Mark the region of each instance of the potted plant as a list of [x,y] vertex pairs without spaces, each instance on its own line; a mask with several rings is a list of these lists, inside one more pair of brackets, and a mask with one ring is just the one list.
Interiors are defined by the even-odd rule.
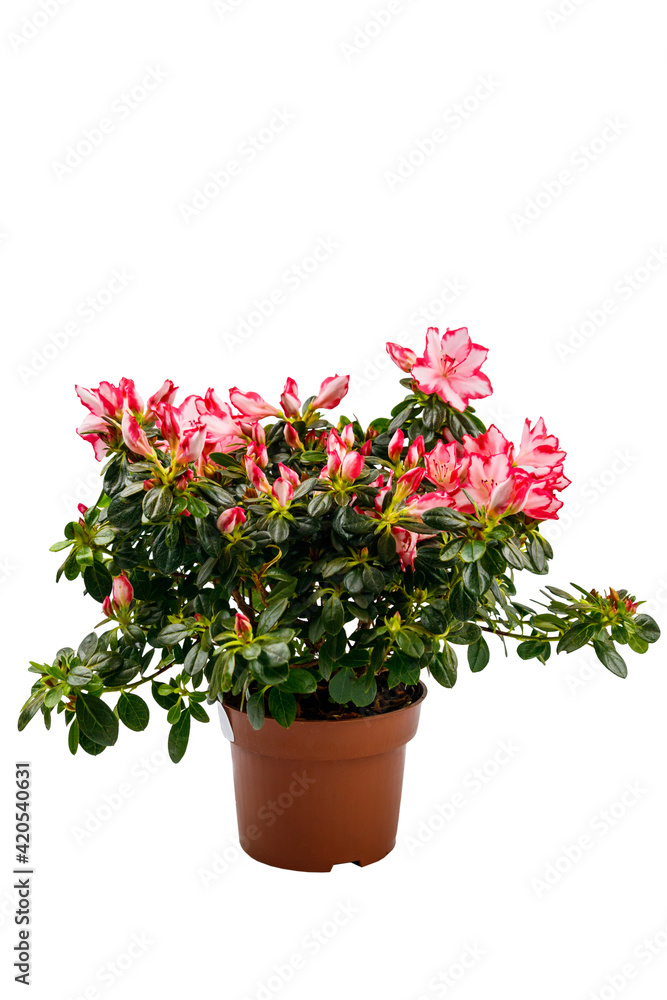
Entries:
[[301,402],[295,380],[288,378],[277,405],[234,387],[226,404],[211,390],[175,404],[176,388],[169,380],[144,404],[131,380],[76,391],[89,412],[78,431],[104,463],[101,497],[65,527],[65,538],[51,548],[68,552],[56,578],[82,579],[87,594],[100,604],[104,620],[76,648],[60,648],[51,664],[31,662],[35,683],[19,718],[20,730],[40,710],[48,729],[54,711],[64,718],[71,752],[101,753],[118,739],[119,725],[142,731],[150,719],[143,689],[168,716],[170,757],[177,763],[186,751],[192,723],[209,721],[205,705],[218,704],[231,743],[241,844],[252,857],[281,867],[324,871],[341,862],[370,863],[385,855],[395,843],[405,746],[416,730],[426,674],[448,689],[454,686],[461,651],[473,672],[484,670],[490,657],[488,637],[517,642],[519,656],[546,662],[552,651],[570,652],[588,644],[609,671],[624,678],[628,670],[617,646],[643,653],[659,636],[658,627],[626,590],[548,589],[535,609],[518,602],[513,578],[518,570],[544,575],[553,552],[539,525],[557,516],[568,481],[563,472],[565,453],[541,420],[526,423],[520,443],[514,446],[495,425],[487,429],[469,402],[490,395],[492,386],[481,370],[487,350],[472,343],[465,328],[444,332],[430,328],[423,357],[392,343],[386,349],[404,375],[405,398],[386,416],[363,425],[342,415],[334,425],[322,415],[342,402],[350,379],[336,375],[324,380],[317,394]]

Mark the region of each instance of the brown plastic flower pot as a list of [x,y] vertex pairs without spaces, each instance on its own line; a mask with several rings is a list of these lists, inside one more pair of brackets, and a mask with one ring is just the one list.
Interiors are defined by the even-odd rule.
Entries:
[[288,730],[269,718],[259,731],[253,730],[246,714],[225,704],[221,708],[230,722],[232,738],[231,747],[240,843],[245,852],[254,859],[276,867],[304,871],[330,871],[335,864],[352,862],[364,867],[385,857],[395,846],[403,777],[406,744],[416,732],[425,686],[420,684],[418,698],[408,706],[378,715],[347,720],[316,721],[296,720]]

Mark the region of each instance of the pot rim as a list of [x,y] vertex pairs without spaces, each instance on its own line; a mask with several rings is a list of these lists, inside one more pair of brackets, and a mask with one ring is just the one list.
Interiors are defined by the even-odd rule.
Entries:
[[[295,726],[318,724],[344,723],[348,725],[362,723],[366,725],[372,720],[393,716],[403,711],[411,709],[421,705],[429,691],[421,678],[418,683],[419,693],[417,698],[405,705],[384,712],[363,716],[339,719],[297,719],[284,731],[287,732]],[[228,704],[222,695],[217,700],[227,711],[235,712],[238,716],[247,718],[247,712]],[[266,721],[276,722],[272,717],[267,716]]]

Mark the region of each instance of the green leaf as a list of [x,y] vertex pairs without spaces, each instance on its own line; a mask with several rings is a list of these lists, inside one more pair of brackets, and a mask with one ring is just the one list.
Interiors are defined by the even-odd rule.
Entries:
[[477,641],[469,646],[467,653],[469,666],[472,672],[479,672],[485,668],[489,661],[490,655],[488,644],[482,635]]
[[464,515],[449,508],[444,507],[436,507],[424,512],[422,516],[424,523],[440,530],[447,530],[447,531],[459,529],[468,525],[467,519]]
[[394,537],[389,531],[380,535],[377,542],[378,555],[381,561],[385,564],[389,563],[396,557],[396,543]]
[[70,724],[68,732],[68,748],[73,755],[76,754],[79,744],[80,731],[78,722],[75,718],[71,724]]
[[202,519],[206,518],[209,513],[210,508],[206,502],[193,496],[189,496],[187,502],[187,508],[194,517]]
[[288,605],[288,599],[280,599],[276,601],[270,601],[265,609],[260,616],[257,625],[257,633],[261,635],[270,632],[278,622],[284,613]]
[[627,666],[624,660],[616,651],[611,642],[607,643],[599,640],[593,640],[593,646],[598,658],[606,668],[616,675],[622,678],[627,677]]
[[264,691],[257,691],[247,700],[247,712],[248,718],[253,729],[258,730],[262,728],[265,716]]
[[188,709],[184,709],[181,714],[179,719],[172,727],[169,733],[168,742],[168,750],[170,758],[174,763],[178,763],[182,758],[187,748],[190,731],[190,715]]
[[541,656],[547,656],[550,651],[549,643],[535,639],[529,639],[519,643],[517,647],[517,653],[521,659],[526,660]]
[[462,627],[454,631],[450,631],[447,636],[448,641],[454,644],[463,645],[468,645],[477,641],[481,636],[481,632],[479,626],[473,622],[465,622]]
[[411,685],[415,685],[419,682],[420,672],[420,664],[411,659],[407,659],[395,654],[388,661],[389,672],[387,683],[389,688],[395,688],[398,684]]
[[93,673],[91,669],[81,664],[79,664],[71,669],[67,676],[67,682],[70,686],[77,687],[83,687],[90,683],[93,676]]
[[456,618],[462,621],[466,621],[475,614],[477,607],[477,601],[464,586],[461,580],[454,585],[450,594],[449,602],[449,606],[452,613]]
[[134,731],[142,731],[148,726],[150,714],[148,706],[144,700],[139,696],[135,694],[127,692],[122,692],[117,706],[118,714],[120,719],[126,727]]
[[660,637],[661,633],[659,627],[653,618],[647,614],[639,614],[632,620],[637,634],[648,643],[655,643]]
[[463,582],[467,591],[478,596],[482,596],[488,588],[491,582],[491,578],[489,573],[480,562],[470,562],[465,565],[462,572]]
[[77,653],[79,659],[83,662],[87,661],[96,651],[98,647],[98,638],[95,632],[91,632],[83,639],[78,648]]
[[157,637],[157,641],[166,646],[174,645],[180,643],[183,639],[192,634],[192,626],[181,623],[171,623],[162,629]]
[[98,697],[91,695],[78,693],[76,703],[76,717],[79,724],[81,734],[99,746],[110,746],[115,744],[118,737],[118,720],[109,706]]
[[412,631],[400,630],[396,636],[396,641],[400,650],[410,657],[419,659],[424,653],[424,646],[422,641],[417,634]]
[[346,704],[353,699],[355,688],[356,676],[352,668],[344,667],[336,671],[329,681],[329,693],[332,699],[342,705]]
[[42,706],[46,697],[47,689],[42,688],[30,697],[21,710],[18,721],[18,728],[20,732],[26,727],[28,723]]
[[81,731],[79,734],[79,744],[81,747],[87,754],[95,756],[101,754],[106,748],[105,746],[98,744],[91,740]]
[[457,676],[457,667],[458,661],[455,652],[446,642],[442,652],[436,653],[433,659],[428,666],[428,670],[437,682],[443,686],[448,688],[452,688],[456,682]]
[[340,632],[343,628],[345,617],[344,609],[341,601],[337,594],[333,594],[323,603],[322,616],[323,624],[328,633],[334,635]]
[[482,540],[477,539],[465,542],[461,548],[460,553],[462,560],[467,563],[472,563],[480,559],[484,554],[486,550],[486,542]]
[[296,699],[293,694],[278,687],[272,687],[269,692],[269,709],[273,718],[283,727],[288,728],[294,721],[296,717],[297,707]]
[[49,551],[54,552],[60,551],[71,546],[73,543],[73,539],[66,539],[55,543],[51,547],[50,545]]
[[141,524],[142,516],[142,505],[135,497],[129,501],[125,501],[119,497],[114,497],[111,501],[108,507],[107,512],[109,522],[113,527],[126,531],[131,530]]
[[191,700],[189,702],[189,708],[191,717],[204,724],[209,723],[210,717],[203,707],[195,701]]
[[557,653],[565,652],[569,653],[584,646],[599,630],[599,625],[592,623],[580,623],[568,629],[560,639],[557,646]]
[[312,674],[305,669],[294,668],[290,670],[286,681],[280,685],[281,690],[288,691],[293,693],[312,694],[317,688],[317,682]]
[[112,577],[105,565],[99,562],[95,562],[92,566],[88,567],[83,574],[85,586],[87,591],[93,599],[101,603],[110,594],[112,587]]
[[443,546],[440,552],[440,559],[443,561],[449,561],[455,558],[457,554],[461,551],[465,543],[465,539],[461,538],[453,538]]
[[159,521],[167,516],[171,508],[173,497],[171,491],[168,486],[159,486],[153,488],[144,494],[142,508],[144,517],[149,521]]
[[649,643],[637,634],[633,633],[629,633],[627,639],[628,644],[633,651],[640,654],[645,653],[649,647]]

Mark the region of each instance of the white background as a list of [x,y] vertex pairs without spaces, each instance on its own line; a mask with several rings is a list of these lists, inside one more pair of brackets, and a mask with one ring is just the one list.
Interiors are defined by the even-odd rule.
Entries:
[[[385,861],[365,869],[345,865],[326,875],[281,872],[255,863],[237,851],[229,750],[216,722],[196,728],[182,764],[165,763],[166,720],[156,707],[147,733],[123,732],[117,746],[98,758],[69,755],[59,718],[48,735],[38,719],[20,736],[14,721],[29,688],[27,659],[47,659],[88,632],[99,611],[77,583],[53,583],[59,556],[47,552],[80,501],[96,497],[98,466],[73,429],[84,415],[72,388],[131,375],[146,395],[170,376],[188,393],[238,385],[276,399],[288,374],[309,394],[333,372],[356,375],[345,410],[367,420],[388,410],[402,391],[383,354],[386,339],[419,346],[427,325],[468,326],[474,340],[491,348],[486,368],[496,392],[478,411],[518,437],[524,416],[543,417],[569,453],[563,519],[547,531],[556,551],[550,583],[633,589],[663,621],[667,590],[662,534],[665,274],[664,23],[656,3],[586,0],[560,2],[429,0],[366,3],[246,0],[211,2],[4,0],[0,17],[3,155],[0,261],[5,336],[4,529],[0,542],[4,672],[0,929],[3,983],[12,982],[13,761],[33,761],[33,997],[40,1000],[81,997],[380,997],[391,1000],[436,996],[655,1000],[667,985],[665,646],[631,659],[626,682],[593,665],[588,650],[541,665],[496,651],[483,675],[463,668],[453,692],[432,685],[408,759],[398,845]],[[284,300],[244,338],[238,324],[277,291]],[[291,120],[250,161],[249,142],[278,118]],[[336,245],[303,280],[292,277],[320,241]],[[232,159],[242,166],[223,191],[210,180]],[[106,117],[112,126],[92,150],[82,140]],[[589,845],[575,864],[564,855],[584,835]],[[544,581],[529,576],[519,594],[525,602]],[[493,763],[502,740],[515,748],[503,764]],[[203,209],[187,209],[208,181]],[[284,984],[293,955],[302,965]]]

